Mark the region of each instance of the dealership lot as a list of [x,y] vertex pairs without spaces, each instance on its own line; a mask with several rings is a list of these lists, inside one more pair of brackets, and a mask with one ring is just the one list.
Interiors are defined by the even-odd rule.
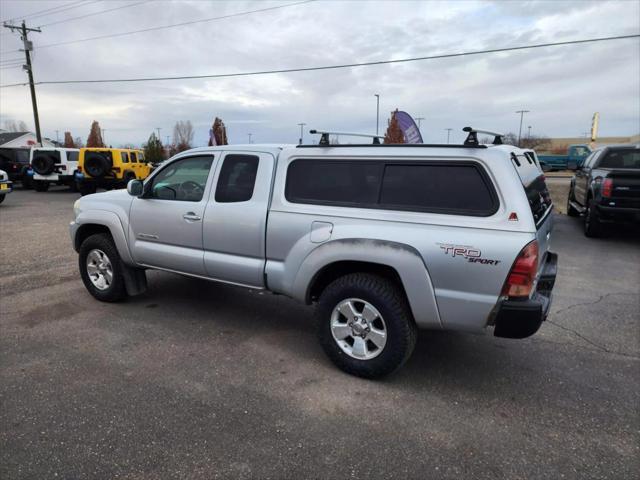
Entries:
[[[121,304],[102,304],[91,298],[82,285],[67,230],[75,194],[56,188],[47,193],[17,190],[0,206],[1,290],[0,347],[0,477],[5,478],[329,478],[361,477],[382,478],[632,478],[640,468],[640,327],[638,289],[640,282],[640,235],[620,228],[607,239],[591,240],[582,236],[580,220],[557,215],[552,247],[561,255],[551,316],[535,336],[521,341],[451,333],[421,332],[414,356],[398,374],[382,381],[366,381],[344,374],[331,365],[314,339],[310,308],[283,297],[151,271],[148,293]],[[549,183],[554,197],[567,190],[567,179],[554,179]],[[564,209],[564,198],[555,203]]]

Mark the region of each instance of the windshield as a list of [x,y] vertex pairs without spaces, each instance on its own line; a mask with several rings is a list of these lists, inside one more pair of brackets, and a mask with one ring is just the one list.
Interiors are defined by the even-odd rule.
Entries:
[[640,169],[640,150],[635,150],[628,149],[624,150],[614,150],[609,152],[599,163],[599,167],[604,168],[638,169]]

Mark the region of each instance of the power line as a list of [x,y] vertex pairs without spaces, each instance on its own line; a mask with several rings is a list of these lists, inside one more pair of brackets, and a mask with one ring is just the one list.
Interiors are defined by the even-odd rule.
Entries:
[[95,3],[99,0],[82,0],[78,1],[72,2],[69,3],[34,12],[26,15],[20,15],[16,17],[10,19],[2,20],[2,22],[11,22],[20,19],[24,19],[38,17],[46,15],[50,15],[54,14],[74,8],[77,6],[85,6],[80,4],[86,4]]
[[143,4],[149,2],[149,0],[145,0],[140,2],[129,4],[100,11],[96,12],[89,13],[84,15],[69,18],[53,22],[46,24],[40,25],[40,28],[55,25],[89,17],[126,8],[128,8]]
[[[104,39],[124,36],[184,26],[243,16],[258,13],[276,10],[309,3],[317,1],[318,0],[304,0],[298,2],[241,12],[203,19],[194,20],[190,21],[167,25],[153,27],[137,30],[91,37],[38,46],[37,50],[47,48]],[[0,52],[1,53],[11,53],[19,50]]]
[[[217,74],[135,78],[113,79],[62,80],[36,82],[37,85],[56,84],[112,83],[127,82],[138,82],[172,80],[202,79],[209,78],[223,78],[275,74],[339,69],[401,63],[478,55],[559,46],[580,44],[636,38],[640,37],[640,33],[631,35],[626,35],[556,42],[510,47],[481,50],[457,53],[415,57],[400,59],[332,65],[283,69]],[[6,88],[25,85],[25,83],[15,83],[17,84],[0,85],[0,88]]]

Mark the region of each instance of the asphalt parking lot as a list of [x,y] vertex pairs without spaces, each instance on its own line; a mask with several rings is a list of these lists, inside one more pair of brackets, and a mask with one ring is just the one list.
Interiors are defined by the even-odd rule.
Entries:
[[437,332],[421,332],[414,356],[398,374],[382,381],[366,381],[346,375],[331,365],[316,342],[310,320],[311,309],[282,297],[151,271],[147,293],[121,304],[100,304],[86,293],[77,271],[77,259],[66,230],[77,194],[53,187],[48,193],[16,190],[0,207],[0,406],[0,477],[4,479],[208,478],[636,478],[640,467],[640,235],[621,229],[607,239],[586,239],[581,232],[580,220],[557,215],[552,247],[559,255],[559,272],[551,316],[535,336],[522,340]]

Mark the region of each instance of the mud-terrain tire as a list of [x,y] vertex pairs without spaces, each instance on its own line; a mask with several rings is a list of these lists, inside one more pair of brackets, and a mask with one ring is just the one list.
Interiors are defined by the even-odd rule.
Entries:
[[122,272],[124,267],[110,234],[102,233],[92,235],[83,241],[79,253],[79,268],[82,280],[86,288],[93,297],[104,302],[119,302],[127,297],[124,278]]
[[86,152],[84,160],[84,171],[93,178],[102,178],[110,172],[113,166],[111,158],[101,152],[97,152]]
[[[335,365],[347,373],[364,378],[378,378],[395,372],[408,360],[415,346],[417,334],[417,329],[405,296],[399,287],[393,282],[377,275],[365,273],[355,273],[340,277],[326,287],[320,296],[316,311],[316,322],[318,339],[325,352]],[[351,306],[364,317],[358,320],[363,321],[368,310],[370,318],[376,319],[368,324],[370,329],[366,337],[361,337],[362,333],[347,324],[353,320],[340,312],[344,309],[350,310]],[[385,331],[383,347],[378,349],[369,336],[373,333]],[[342,340],[338,339],[346,330],[337,330],[341,328],[354,332],[355,336],[347,334]],[[356,351],[356,342],[364,343],[364,350]],[[375,355],[371,358],[365,358],[366,355]],[[360,354],[358,359],[353,354]],[[353,340],[353,345],[348,345]]]
[[52,154],[41,152],[38,153],[34,154],[34,158],[32,160],[31,165],[34,171],[39,174],[45,176],[51,174],[55,169],[55,165],[58,159]]

